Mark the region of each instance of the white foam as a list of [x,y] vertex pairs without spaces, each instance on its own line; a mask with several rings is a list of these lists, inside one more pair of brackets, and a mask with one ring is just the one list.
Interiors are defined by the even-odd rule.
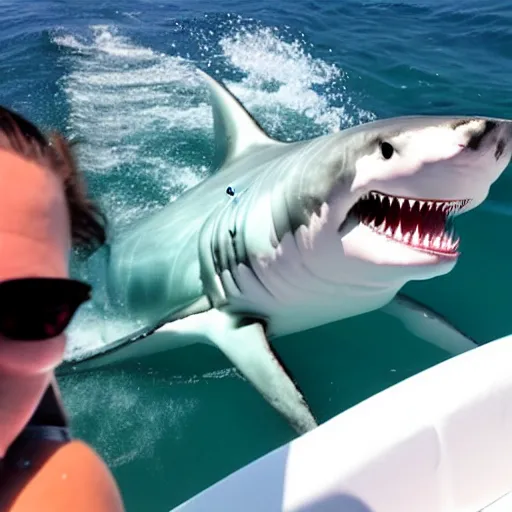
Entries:
[[[297,40],[290,43],[282,41],[271,28],[263,28],[253,32],[242,29],[233,36],[224,38],[220,41],[220,45],[230,64],[248,75],[241,83],[229,82],[230,88],[244,103],[250,109],[260,108],[270,104],[274,107],[283,107],[305,115],[321,125],[325,125],[326,131],[338,131],[343,121],[344,109],[328,105],[330,100],[311,89],[315,85],[325,85],[333,82],[341,76],[340,69],[308,54]],[[268,83],[277,91],[269,92],[263,89]]]
[[[197,183],[209,170],[205,163],[177,150],[187,138],[200,138],[206,143],[213,140],[213,119],[205,85],[196,72],[196,65],[187,58],[161,53],[135,43],[112,26],[94,25],[86,38],[71,34],[54,35],[53,42],[65,50],[62,57],[70,72],[61,80],[70,109],[68,133],[78,139],[77,154],[81,167],[101,184],[94,192],[106,212],[113,230],[126,229],[132,221],[149,214]],[[214,57],[225,62],[227,74],[234,71],[244,76],[240,81],[226,80],[227,85],[270,132],[277,129],[289,135],[289,140],[308,136],[303,126],[311,122],[323,132],[331,132],[366,118],[372,118],[372,114],[348,104],[352,101],[343,84],[344,74],[339,68],[309,54],[305,41],[287,40],[276,29],[243,27],[239,19],[227,23],[235,29],[219,39],[210,31],[189,35],[200,39],[202,51],[217,52]],[[96,328],[104,319],[91,308],[83,309],[71,327],[68,354],[77,357],[105,344],[111,336],[123,335],[130,326],[120,320],[110,319],[111,331],[108,335]],[[155,191],[155,198],[149,198],[148,193]],[[291,114],[293,127],[287,127]],[[170,41],[171,53],[175,45]],[[139,188],[144,185],[148,192]]]
[[[148,176],[155,182],[155,186],[169,198],[174,198],[185,189],[197,183],[202,173],[190,166],[171,161],[163,155],[155,155],[146,148],[160,144],[162,135],[178,127],[183,130],[210,129],[211,115],[207,104],[187,106],[195,95],[193,91],[202,85],[193,66],[180,57],[171,57],[137,45],[118,33],[114,27],[98,25],[91,27],[91,40],[81,40],[72,35],[61,35],[54,37],[55,44],[73,51],[65,56],[72,71],[62,80],[70,108],[68,131],[79,139],[77,153],[81,165],[88,173],[100,173],[106,175],[127,168],[127,172]],[[124,192],[106,186],[97,194],[114,230],[121,229],[134,220],[150,213],[161,205],[156,201],[146,200],[136,202]],[[178,86],[182,92],[176,93]]]
[[92,305],[88,305],[88,307],[84,307],[74,319],[67,330],[68,341],[64,358],[67,361],[80,359],[88,354],[93,354],[113,340],[121,338],[142,327],[138,322],[110,317],[107,321],[103,322],[101,314]]
[[[254,30],[241,27],[235,34],[221,39],[220,45],[229,65],[243,72],[247,76],[239,83],[228,82],[229,87],[244,103],[250,110],[265,109],[270,112],[268,117],[263,114],[267,121],[283,127],[286,131],[286,116],[283,116],[283,109],[303,115],[322,127],[324,132],[334,132],[343,127],[374,118],[373,114],[363,109],[347,109],[346,105],[350,104],[351,100],[343,83],[345,75],[341,69],[318,58],[314,58],[307,50],[308,46],[306,42],[295,39],[290,42],[283,39],[277,30],[267,27]],[[318,86],[322,86],[325,92],[321,93],[317,92]]]

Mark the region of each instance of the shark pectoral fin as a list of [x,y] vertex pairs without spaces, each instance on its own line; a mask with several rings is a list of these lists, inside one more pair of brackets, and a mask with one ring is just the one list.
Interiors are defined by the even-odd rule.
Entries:
[[315,428],[317,424],[308,407],[303,397],[284,368],[279,362],[268,343],[262,324],[256,320],[213,309],[171,323],[161,327],[156,332],[163,331],[187,334],[198,334],[222,351],[239,371],[263,396],[279,413],[284,416],[295,430],[301,434]]
[[302,434],[315,428],[317,424],[303,397],[271,349],[262,325],[259,321],[242,316],[230,314],[216,309],[212,309],[207,311],[196,314],[168,323],[155,330],[153,334],[164,333],[174,333],[182,335],[202,338],[203,342],[212,344],[222,351],[238,370],[289,423],[298,433]]
[[472,349],[478,347],[478,344],[460,331],[439,314],[428,307],[402,294],[398,294],[393,300],[380,310],[394,317],[401,321],[408,330],[418,337],[446,351],[452,355],[457,355]]
[[258,321],[236,327],[232,327],[214,337],[211,341],[217,346],[245,377],[277,411],[281,413],[298,433],[302,434],[315,428],[317,424],[303,397],[271,349],[262,326]]

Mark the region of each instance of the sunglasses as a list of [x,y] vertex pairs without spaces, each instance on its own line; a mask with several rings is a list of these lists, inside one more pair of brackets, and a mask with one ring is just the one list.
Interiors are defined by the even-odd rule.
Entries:
[[0,282],[0,335],[14,341],[38,341],[50,339],[62,333],[69,324],[79,306],[91,298],[91,286],[80,281],[63,278],[22,278]]

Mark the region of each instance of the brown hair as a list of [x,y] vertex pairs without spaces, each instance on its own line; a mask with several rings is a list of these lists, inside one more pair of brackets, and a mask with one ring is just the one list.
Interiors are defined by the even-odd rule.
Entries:
[[0,105],[0,149],[10,150],[49,169],[57,175],[62,181],[70,217],[72,240],[77,247],[89,251],[93,250],[104,243],[106,238],[105,230],[106,220],[104,215],[101,211],[88,196],[81,175],[71,151],[70,145],[62,135],[54,133],[47,139],[38,128],[20,115]]

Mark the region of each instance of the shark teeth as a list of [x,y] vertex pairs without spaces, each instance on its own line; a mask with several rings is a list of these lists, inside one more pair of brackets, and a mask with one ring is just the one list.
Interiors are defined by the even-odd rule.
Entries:
[[456,236],[451,225],[451,218],[469,203],[470,199],[445,201],[405,198],[387,195],[373,191],[362,198],[354,207],[354,211],[363,223],[377,233],[399,242],[416,248],[420,250],[448,255],[456,255],[459,244],[459,240]]

